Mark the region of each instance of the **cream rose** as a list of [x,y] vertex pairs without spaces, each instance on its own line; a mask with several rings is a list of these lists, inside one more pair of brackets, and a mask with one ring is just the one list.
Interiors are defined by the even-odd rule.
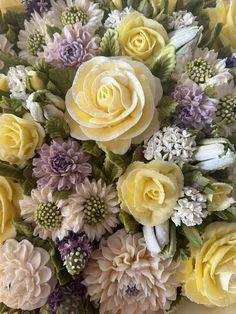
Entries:
[[229,1],[227,0],[218,0],[215,8],[210,8],[209,7],[208,12],[210,19],[210,25],[212,28],[218,23],[222,23],[223,27],[219,37],[220,40],[224,46],[230,45],[232,47],[232,51],[235,52],[236,50],[236,1],[234,0]]
[[122,209],[129,213],[140,223],[146,226],[154,226],[163,223],[170,218],[177,201],[181,194],[184,180],[183,175],[179,167],[175,163],[159,160],[155,160],[146,164],[139,162],[135,162],[131,164],[120,178],[117,185],[119,200],[120,198]]
[[213,211],[222,211],[228,208],[233,204],[235,203],[234,199],[230,196],[232,194],[233,188],[230,184],[228,184],[221,182],[215,182],[211,184],[211,188],[213,189],[213,193],[207,195],[208,200],[209,204],[208,206],[208,210]]
[[23,165],[26,161],[34,156],[35,150],[41,146],[43,141],[44,135],[44,131],[42,127],[38,124],[33,121],[20,118],[14,115],[10,114],[2,114],[0,117],[0,159],[7,162],[11,164]]
[[21,0],[0,0],[0,10],[3,14],[4,13],[8,10],[11,11],[18,13],[24,12],[25,10],[25,8]]
[[156,21],[151,19],[146,18],[145,16],[137,12],[134,12],[127,15],[121,22],[118,28],[119,38],[120,43],[123,55],[127,55],[132,57],[132,58],[145,63],[145,64],[150,65],[154,59],[161,49],[167,44],[169,39],[166,31],[162,25]]
[[194,302],[205,305],[210,306],[226,307],[236,303],[236,285],[235,281],[236,277],[236,223],[216,222],[207,226],[203,235],[203,244],[201,249],[191,248],[191,257],[187,262],[183,263],[180,269],[179,276],[183,283],[184,295]]
[[78,70],[74,81],[72,87],[68,92],[66,98],[66,105],[67,111],[66,118],[70,126],[71,132],[71,136],[80,140],[94,140],[104,149],[108,149],[118,154],[122,154],[126,153],[132,143],[138,144],[155,132],[159,126],[157,112],[155,107],[162,96],[162,87],[159,79],[155,78],[147,67],[141,63],[123,58],[116,58],[96,57],[91,60],[81,65]]
[[15,229],[12,222],[12,219],[19,216],[20,214],[19,199],[21,198],[22,192],[19,184],[14,183],[13,181],[9,179],[2,176],[0,176],[0,243],[4,242],[7,239],[15,237]]

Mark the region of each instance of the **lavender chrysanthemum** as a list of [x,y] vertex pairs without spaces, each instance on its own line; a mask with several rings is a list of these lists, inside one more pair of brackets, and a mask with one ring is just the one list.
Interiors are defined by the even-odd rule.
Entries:
[[34,14],[34,10],[35,11],[41,15],[42,15],[48,11],[51,7],[51,1],[49,0],[24,0],[22,1],[25,6],[29,17],[30,17],[33,12]]
[[84,27],[79,23],[73,26],[69,25],[64,27],[62,34],[56,33],[54,35],[53,41],[49,42],[47,46],[44,51],[45,60],[49,63],[62,67],[77,67],[83,62],[87,61],[92,58],[96,55],[96,50],[98,49],[97,38]]
[[234,53],[226,59],[226,67],[228,68],[232,68],[236,67],[236,53]]
[[212,123],[214,118],[214,114],[216,111],[216,103],[211,99],[203,92],[201,88],[192,89],[188,87],[182,86],[177,86],[172,96],[178,103],[174,118],[175,125],[180,125],[189,128],[195,128],[200,130],[202,129],[206,129],[210,127]]
[[38,152],[40,158],[33,158],[33,176],[38,179],[37,184],[39,188],[47,187],[53,190],[70,190],[75,184],[83,182],[85,178],[91,174],[92,169],[90,163],[89,165],[90,156],[84,153],[77,142],[69,138],[66,142],[62,139],[54,139],[50,145],[46,144],[43,145]]

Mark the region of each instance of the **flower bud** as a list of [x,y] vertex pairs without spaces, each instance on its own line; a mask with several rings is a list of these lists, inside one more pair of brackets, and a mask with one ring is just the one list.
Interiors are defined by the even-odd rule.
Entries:
[[123,9],[123,5],[122,0],[112,0],[113,5],[119,10],[121,11]]
[[6,75],[2,74],[0,74],[0,90],[6,92],[8,92],[9,91],[8,80]]
[[27,80],[26,78],[27,84],[27,88],[32,91],[36,91],[45,89],[46,87],[46,85],[45,81],[41,78],[39,76],[36,71],[30,70],[27,74]]
[[143,228],[143,232],[147,247],[150,252],[154,254],[159,254],[162,250],[169,242],[169,221],[166,221],[165,223],[158,225],[154,227],[148,227],[144,226]]

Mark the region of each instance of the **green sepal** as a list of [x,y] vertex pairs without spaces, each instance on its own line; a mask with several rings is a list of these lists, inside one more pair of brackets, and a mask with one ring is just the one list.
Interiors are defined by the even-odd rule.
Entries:
[[163,249],[160,254],[166,257],[171,257],[175,255],[176,254],[177,246],[176,228],[175,224],[172,222],[170,222],[169,237],[169,242]]
[[138,161],[145,162],[146,160],[144,156],[143,150],[143,146],[141,145],[140,145],[136,147],[132,155],[132,158],[131,163],[136,162],[134,161]]
[[119,219],[123,225],[126,232],[130,234],[135,234],[135,233],[139,232],[139,224],[131,215],[126,212],[122,210],[121,210],[118,216],[119,218]]
[[128,165],[128,160],[123,156],[115,154],[110,151],[109,150],[106,154],[104,162],[104,170],[106,175],[110,180],[111,182],[115,182],[125,171]]
[[61,93],[62,96],[65,96],[67,92],[71,87],[76,73],[75,69],[71,69],[67,68],[68,69],[62,68],[50,68],[48,72],[48,78],[56,87]]
[[48,134],[52,139],[55,138],[59,137],[61,138],[65,138],[69,137],[70,133],[70,129],[69,126],[63,117],[56,117],[52,119],[47,121],[46,120],[45,128],[46,134]]
[[97,145],[95,141],[94,141],[88,140],[90,141],[84,141],[82,145],[82,148],[85,153],[88,153],[93,156],[98,158],[104,153]]
[[192,245],[198,248],[201,248],[203,242],[199,232],[197,228],[195,227],[190,227],[183,225],[181,228],[184,235],[189,241]]
[[24,221],[24,220],[20,218],[16,218],[13,220],[13,224],[15,227],[17,234],[19,234],[26,237],[30,237],[29,238],[33,236],[33,229],[32,225]]
[[1,161],[0,162],[0,176],[8,177],[15,180],[20,181],[22,180],[22,170],[17,167],[13,165],[8,164],[7,162]]
[[24,115],[27,111],[23,106],[21,101],[18,99],[14,98],[6,97],[2,91],[0,91],[0,95],[1,93],[3,97],[2,98],[0,101],[0,112],[2,113],[13,114],[19,117],[23,117]]
[[119,37],[118,31],[112,29],[108,29],[105,33],[100,43],[99,52],[100,55],[109,57],[110,56],[118,56],[120,52]]
[[150,66],[150,68],[153,74],[159,78],[163,82],[164,82],[168,81],[171,77],[171,75],[175,68],[176,62],[176,50],[174,46],[172,45],[167,45],[167,46],[161,49],[161,50],[154,60]]
[[47,30],[47,34],[49,35],[52,40],[53,38],[55,33],[59,33],[60,35],[61,31],[60,28],[54,26],[46,25]]
[[222,29],[223,25],[222,23],[217,23],[215,27],[214,28],[207,31],[203,34],[201,41],[199,44],[199,47],[202,48],[206,48],[211,49],[213,46],[215,41],[219,35]]
[[173,114],[175,111],[178,104],[171,96],[163,96],[157,107],[157,110],[159,114],[159,119],[161,122],[162,123],[168,121],[173,115]]
[[5,66],[9,67],[14,66],[20,65],[27,66],[29,65],[28,62],[16,56],[14,56],[9,53],[5,52],[2,50],[0,50],[0,60],[4,62]]

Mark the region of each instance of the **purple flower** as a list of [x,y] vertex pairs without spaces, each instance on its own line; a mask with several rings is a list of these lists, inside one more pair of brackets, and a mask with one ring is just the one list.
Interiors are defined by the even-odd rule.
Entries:
[[174,116],[174,120],[175,124],[189,128],[195,128],[200,130],[209,128],[212,123],[214,118],[214,114],[216,111],[216,105],[213,100],[208,97],[202,90],[201,88],[193,89],[183,86],[177,86],[173,94],[172,95],[178,103],[178,105]]
[[81,63],[86,61],[94,57],[98,48],[97,42],[97,38],[79,23],[73,26],[73,27],[69,25],[64,27],[62,34],[56,33],[54,34],[54,38],[52,42],[48,43],[47,47],[45,47],[45,59],[48,63],[52,63],[57,66],[64,67],[78,67]]
[[236,67],[236,53],[233,54],[226,59],[226,66],[227,68],[231,68]]
[[42,15],[44,13],[48,11],[51,7],[51,1],[49,0],[23,0],[23,4],[25,5],[29,18],[34,11],[35,11]]
[[92,168],[88,161],[90,160],[90,156],[82,151],[82,150],[77,142],[69,138],[66,142],[62,139],[54,139],[50,145],[46,144],[43,145],[38,152],[40,158],[33,158],[33,176],[38,179],[37,182],[38,187],[41,188],[46,186],[53,190],[70,190],[75,184],[83,182],[85,178],[91,174]]

